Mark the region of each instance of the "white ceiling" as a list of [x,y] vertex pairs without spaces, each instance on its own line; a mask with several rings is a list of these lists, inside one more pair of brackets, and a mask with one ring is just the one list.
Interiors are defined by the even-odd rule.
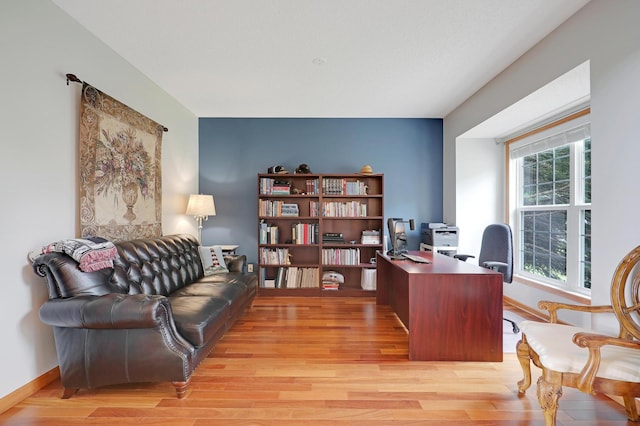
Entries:
[[[589,0],[135,0],[52,0],[59,6],[135,67],[199,117],[444,117],[588,2]],[[77,76],[90,82],[91,76]]]

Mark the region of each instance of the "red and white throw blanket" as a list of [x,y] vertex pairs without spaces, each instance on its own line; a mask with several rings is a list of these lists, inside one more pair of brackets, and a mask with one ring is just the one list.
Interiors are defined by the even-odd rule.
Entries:
[[40,254],[44,254],[52,252],[58,252],[67,254],[79,263],[80,269],[85,272],[90,272],[113,267],[113,261],[117,255],[117,249],[113,243],[102,238],[96,237],[85,237],[87,238],[68,239],[55,242],[43,247]]

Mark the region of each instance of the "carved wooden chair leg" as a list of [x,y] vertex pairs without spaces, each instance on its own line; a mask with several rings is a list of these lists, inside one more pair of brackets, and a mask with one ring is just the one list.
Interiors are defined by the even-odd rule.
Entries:
[[562,373],[552,371],[548,371],[545,369],[542,376],[538,379],[537,386],[537,394],[539,403],[544,412],[545,422],[545,426],[555,426],[558,407],[558,401],[562,394]]
[[518,395],[523,396],[526,391],[531,385],[531,371],[530,364],[529,347],[527,343],[524,334],[521,340],[517,342],[516,348],[517,356],[521,366],[523,373],[523,379],[517,382],[518,390]]
[[638,414],[635,397],[630,396],[623,396],[623,398],[625,409],[628,419],[635,422],[638,421]]
[[185,395],[190,382],[190,378],[185,381],[179,382],[172,382],[172,385],[175,387],[177,398],[180,399],[184,398]]
[[77,393],[79,389],[77,388],[64,388],[63,395],[62,393],[61,399],[68,399],[76,393]]

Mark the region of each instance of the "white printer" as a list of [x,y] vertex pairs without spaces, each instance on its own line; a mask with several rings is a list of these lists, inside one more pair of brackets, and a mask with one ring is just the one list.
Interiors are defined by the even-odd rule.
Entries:
[[445,224],[446,223],[421,223],[421,243],[420,248],[425,250],[434,251],[451,256],[457,253],[459,231],[458,227]]

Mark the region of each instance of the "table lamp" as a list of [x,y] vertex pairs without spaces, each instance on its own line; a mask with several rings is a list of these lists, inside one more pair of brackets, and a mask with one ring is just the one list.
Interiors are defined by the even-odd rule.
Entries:
[[189,197],[186,213],[188,215],[194,216],[198,224],[198,240],[201,245],[202,243],[202,222],[208,220],[208,216],[215,216],[216,214],[214,199],[212,195],[192,194]]

